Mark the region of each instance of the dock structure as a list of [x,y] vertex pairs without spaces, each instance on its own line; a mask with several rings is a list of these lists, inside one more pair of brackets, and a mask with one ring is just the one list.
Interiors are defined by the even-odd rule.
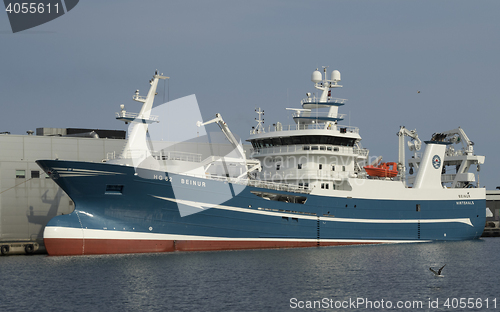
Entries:
[[496,190],[492,190],[486,191],[486,203],[487,207],[491,213],[489,216],[487,215],[485,228],[482,237],[500,237],[500,186]]

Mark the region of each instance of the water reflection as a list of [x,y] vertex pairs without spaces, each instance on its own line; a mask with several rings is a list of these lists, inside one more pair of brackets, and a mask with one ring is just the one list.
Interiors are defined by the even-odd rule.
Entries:
[[[494,255],[500,252],[500,241],[494,237],[478,241],[345,247],[208,252],[62,257],[35,256],[31,257],[0,257],[0,268],[3,278],[0,284],[0,291],[3,295],[0,307],[18,310],[34,306],[42,310],[110,310],[227,311],[284,311],[290,309],[290,299],[342,301],[359,298],[370,300],[401,301],[420,301],[426,304],[431,300],[453,297],[495,298],[499,294],[496,279],[490,277],[499,275],[500,267],[493,265],[497,260]],[[443,278],[435,278],[428,268],[447,263]]]

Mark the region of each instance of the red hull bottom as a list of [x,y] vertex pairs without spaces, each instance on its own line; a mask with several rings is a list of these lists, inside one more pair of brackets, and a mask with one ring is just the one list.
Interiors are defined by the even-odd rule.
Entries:
[[241,241],[179,240],[175,241],[171,240],[127,240],[105,239],[76,239],[46,238],[44,241],[45,247],[49,255],[54,256],[85,255],[108,254],[145,253],[170,252],[179,251],[205,251],[228,250],[258,249],[289,248],[327,246],[355,245],[374,244],[379,242],[311,242],[289,241]]

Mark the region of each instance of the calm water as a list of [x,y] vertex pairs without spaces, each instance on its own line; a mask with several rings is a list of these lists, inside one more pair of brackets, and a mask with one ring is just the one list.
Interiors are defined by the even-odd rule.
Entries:
[[[152,254],[65,257],[50,257],[45,255],[0,257],[0,311],[139,311],[267,311],[314,310],[300,307],[319,301],[330,310],[355,311],[385,310],[389,300],[394,311],[500,311],[500,238],[485,238],[477,241],[369,246],[266,250]],[[450,301],[448,310],[444,305],[446,298],[474,298],[474,308],[461,309],[458,301]],[[445,265],[442,278],[434,277],[429,268]],[[438,308],[429,308],[429,300],[439,304]],[[396,308],[398,301],[412,308]],[[361,304],[347,306],[349,300]],[[482,306],[477,309],[478,297]],[[485,309],[487,297],[489,308]]]

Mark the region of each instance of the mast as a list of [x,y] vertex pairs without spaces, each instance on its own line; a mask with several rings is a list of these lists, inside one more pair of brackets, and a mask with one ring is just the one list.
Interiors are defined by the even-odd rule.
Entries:
[[139,158],[144,159],[151,155],[146,139],[149,124],[155,122],[159,122],[157,116],[151,115],[151,112],[159,79],[170,79],[168,77],[161,75],[156,71],[152,79],[149,81],[151,86],[146,97],[139,96],[139,90],[137,90],[133,96],[133,100],[143,103],[141,110],[138,114],[130,113],[125,112],[123,104],[121,107],[122,108],[121,112],[117,113],[117,119],[125,122],[126,123],[132,123],[132,129],[129,135],[129,138],[125,147],[121,155],[121,158]]
[[418,137],[417,130],[409,130],[402,126],[401,127],[397,134],[399,138],[399,146],[398,169],[398,175],[400,176],[402,183],[406,186],[405,176],[406,172],[406,167],[405,150],[404,146],[405,136],[411,137],[412,142],[409,141],[408,144],[410,151],[419,151],[421,148],[421,141]]

